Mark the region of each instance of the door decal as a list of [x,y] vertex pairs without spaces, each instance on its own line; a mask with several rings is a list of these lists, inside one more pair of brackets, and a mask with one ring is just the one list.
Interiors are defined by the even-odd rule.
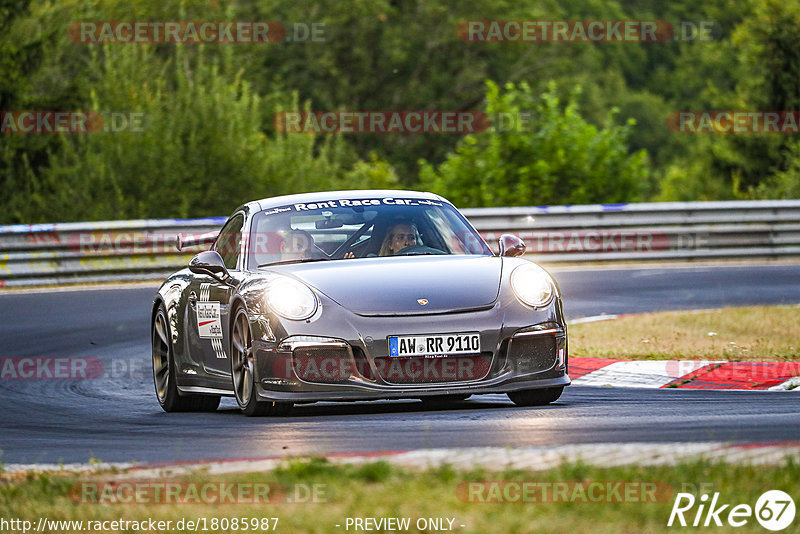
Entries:
[[203,339],[210,339],[211,344],[217,358],[223,359],[227,358],[222,341],[222,333],[220,307],[220,301],[210,301],[210,296],[211,284],[207,283],[200,283],[200,297],[197,303],[196,308],[198,331],[198,336]]

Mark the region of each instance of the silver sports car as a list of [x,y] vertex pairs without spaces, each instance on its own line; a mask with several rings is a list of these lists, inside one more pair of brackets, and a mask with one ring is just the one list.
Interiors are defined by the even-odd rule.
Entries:
[[569,383],[567,331],[558,287],[547,271],[522,257],[525,243],[513,235],[502,235],[497,257],[457,208],[439,195],[408,191],[339,191],[285,196],[250,202],[238,208],[217,234],[186,238],[179,246],[214,241],[210,249],[196,255],[186,268],[170,276],[159,289],[152,307],[152,348],[154,383],[158,400],[164,411],[215,411],[222,396],[234,396],[246,415],[285,414],[296,403],[402,398],[441,402],[466,399],[469,395],[506,393],[516,405],[542,405],[556,401]]

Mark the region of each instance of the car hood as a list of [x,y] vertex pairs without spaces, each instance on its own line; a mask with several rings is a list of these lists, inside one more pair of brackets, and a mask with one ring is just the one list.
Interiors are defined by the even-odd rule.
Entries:
[[491,307],[498,298],[502,268],[502,259],[498,257],[457,255],[459,256],[419,256],[370,258],[287,265],[273,271],[292,275],[323,293],[339,304],[359,315],[384,315],[437,314]]

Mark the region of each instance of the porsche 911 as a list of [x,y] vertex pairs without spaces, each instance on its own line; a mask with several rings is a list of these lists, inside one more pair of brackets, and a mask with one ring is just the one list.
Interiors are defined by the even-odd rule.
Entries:
[[222,396],[233,396],[245,415],[283,415],[298,403],[411,398],[438,403],[461,400],[479,394],[506,394],[515,405],[532,406],[554,403],[569,383],[567,330],[558,285],[542,267],[524,258],[525,244],[511,233],[500,236],[496,255],[465,217],[448,200],[429,192],[369,190],[309,193],[252,201],[237,208],[218,233],[179,237],[178,248],[209,243],[210,248],[197,254],[185,268],[168,277],[155,296],[151,313],[153,374],[157,400],[165,411],[215,411]]

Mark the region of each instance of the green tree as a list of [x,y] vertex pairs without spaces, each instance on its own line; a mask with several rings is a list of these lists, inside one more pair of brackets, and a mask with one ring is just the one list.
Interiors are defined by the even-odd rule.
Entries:
[[[39,107],[37,98],[32,96],[34,74],[39,68],[44,56],[44,38],[39,24],[30,15],[27,0],[0,0],[0,85],[0,111],[6,111]],[[5,214],[4,218],[9,221],[24,202],[21,196],[30,192],[30,179],[36,166],[46,160],[48,148],[54,140],[41,137],[31,139],[21,136],[2,134],[0,145],[0,189],[4,193],[0,198],[0,212]]]
[[296,192],[348,187],[352,182],[364,187],[396,185],[396,179],[384,161],[360,162],[340,137],[317,138],[308,135],[288,134],[266,135],[262,123],[282,108],[297,108],[297,99],[279,95],[266,99],[256,94],[238,71],[233,77],[220,74],[232,70],[223,62],[231,58],[209,59],[202,53],[187,55],[183,45],[176,46],[174,56],[164,63],[157,60],[155,47],[146,45],[131,47],[108,45],[92,53],[92,63],[100,78],[92,94],[92,108],[108,120],[121,110],[142,118],[141,125],[129,125],[121,131],[103,131],[82,136],[62,137],[60,149],[51,154],[49,166],[37,177],[37,193],[31,197],[26,220],[37,220],[46,208],[55,209],[63,220],[209,216],[223,214],[251,199]]
[[[323,24],[325,42],[285,42],[275,45],[237,49],[237,54],[246,55],[247,65],[254,65],[249,78],[261,92],[277,88],[295,90],[317,110],[476,110],[483,104],[486,79],[528,83],[535,88],[545,90],[547,81],[585,72],[589,78],[602,68],[600,56],[591,45],[554,43],[468,43],[460,40],[456,30],[461,21],[480,19],[520,20],[569,18],[572,14],[555,0],[521,2],[508,0],[412,0],[400,2],[385,0],[320,0],[311,6],[277,0],[269,0],[252,4],[247,19],[278,19],[288,23],[313,21]],[[404,186],[416,186],[418,177],[417,161],[421,158],[439,164],[460,140],[460,135],[360,134],[346,138],[363,159],[373,152],[393,163]]]
[[[726,80],[736,80],[732,86],[726,87],[722,82],[712,83],[706,78],[708,88],[705,92],[713,109],[779,111],[800,111],[800,81],[796,75],[800,64],[800,3],[775,0],[753,0],[746,3],[752,14],[735,27],[730,39],[722,43],[715,54],[734,59],[733,68],[727,68]],[[676,154],[665,175],[659,200],[686,200],[740,198],[790,198],[791,191],[798,191],[787,182],[797,175],[797,141],[790,136],[778,134],[753,133],[699,136],[687,135],[684,155]],[[699,62],[706,70],[714,61],[710,55]]]
[[507,84],[503,93],[494,82],[488,82],[486,109],[490,118],[533,116],[529,128],[515,128],[502,132],[495,124],[485,133],[466,136],[452,155],[436,169],[429,162],[421,162],[421,177],[424,187],[440,193],[462,206],[505,206],[637,201],[648,180],[647,156],[643,150],[630,156],[626,143],[632,123],[623,126],[613,125],[613,112],[608,115],[606,128],[598,128],[588,123],[581,117],[574,98],[562,106],[553,83],[544,94],[536,95],[527,84]]

